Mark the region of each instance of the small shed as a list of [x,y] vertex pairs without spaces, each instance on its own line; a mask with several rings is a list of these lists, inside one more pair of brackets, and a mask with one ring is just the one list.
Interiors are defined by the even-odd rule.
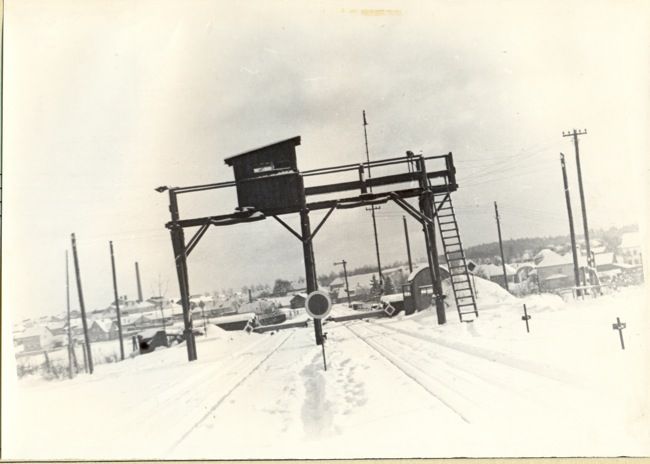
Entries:
[[[433,285],[428,265],[424,265],[417,268],[408,276],[407,281],[402,287],[404,298],[404,310],[407,315],[427,308],[432,305],[434,296]],[[438,267],[442,279],[448,278],[450,274],[446,267],[440,266]]]
[[301,143],[300,135],[292,138],[284,140],[230,157],[223,160],[227,165],[233,167],[239,206],[241,208],[248,208],[252,207],[259,211],[276,213],[296,211],[300,208],[304,194],[304,184],[297,167],[296,152],[295,147]]
[[305,308],[305,303],[307,296],[307,294],[303,293],[298,293],[300,294],[295,294],[291,299],[290,304],[290,308],[293,309]]

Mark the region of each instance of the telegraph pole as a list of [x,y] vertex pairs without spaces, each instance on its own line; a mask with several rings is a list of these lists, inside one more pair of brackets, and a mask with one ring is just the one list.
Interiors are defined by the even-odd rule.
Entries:
[[[374,235],[378,269],[379,279],[380,286],[383,292],[383,277],[381,265],[380,254],[376,221],[375,210],[381,208],[378,206],[372,205],[366,209],[371,211]],[[366,128],[367,124],[365,110],[363,110],[363,118],[364,134],[366,155],[367,159],[368,179],[371,179],[371,172],[369,154],[367,132]],[[372,193],[372,185],[370,185],[369,188],[370,193]]]
[[113,241],[109,241],[110,255],[111,257],[112,275],[115,303],[116,307],[117,321],[120,349],[121,360],[124,361],[124,351],[122,335],[122,329],[121,318],[117,285],[115,265],[113,245]]
[[89,373],[92,374],[94,369],[93,365],[92,354],[88,333],[84,301],[83,296],[77,252],[75,234],[71,233],[71,240],[73,256],[79,300],[81,316],[84,334],[84,352],[87,358]]
[[497,203],[495,200],[494,204],[496,221],[497,223],[500,252],[502,264],[503,274],[505,286],[505,290],[509,291],[508,281],[506,269],[506,265],[504,255],[503,248],[501,231],[500,224],[500,219],[498,211]]
[[72,368],[72,355],[73,351],[71,327],[70,306],[69,278],[68,252],[67,249],[65,254],[66,260],[66,296],[67,318],[67,329],[68,347],[69,369],[69,377],[71,380],[73,375]]
[[412,273],[413,269],[412,265],[412,261],[411,254],[409,237],[407,225],[406,218],[407,217],[403,216],[403,223],[405,235],[406,243],[407,254],[408,258],[409,272]]
[[346,292],[348,304],[348,307],[352,307],[351,306],[350,294],[348,280],[347,269],[346,267],[347,263],[344,259],[340,262],[335,262],[334,265],[343,265],[345,283],[346,287]]
[[587,134],[587,130],[577,131],[574,128],[573,132],[563,133],[563,137],[571,136],[574,140],[574,144],[577,170],[582,213],[584,234],[587,255],[587,260],[590,266],[594,268],[595,264],[592,259],[591,254],[586,208],[583,186],[579,153],[579,149],[578,136]]
[[143,300],[142,292],[140,275],[139,270],[139,266],[138,262],[135,262],[135,268],[137,285],[138,297],[138,302],[142,302]]
[[[580,282],[576,244],[574,228],[568,183],[566,169],[565,159],[564,154],[561,153],[561,162],[565,194],[571,239],[572,251],[574,266],[574,272],[575,286],[579,288]],[[577,295],[581,295],[581,291],[577,291]]]

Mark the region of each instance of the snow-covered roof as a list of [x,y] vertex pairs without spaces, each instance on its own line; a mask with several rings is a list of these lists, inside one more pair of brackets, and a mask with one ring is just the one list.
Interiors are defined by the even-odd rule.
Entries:
[[177,315],[181,315],[183,314],[183,310],[182,305],[175,303],[171,304],[167,309],[172,316]]
[[98,319],[93,322],[93,325],[97,325],[102,331],[106,332],[110,332],[111,329],[113,325],[113,321],[110,319]]
[[[542,268],[569,264],[573,264],[573,258],[572,253],[568,253],[564,255],[560,255],[550,250],[546,250],[550,253],[545,253],[541,261],[537,262],[537,268]],[[582,267],[587,265],[586,260],[582,255],[578,255],[578,265]]]
[[214,318],[210,318],[210,322],[214,324],[226,323],[233,322],[246,321],[250,320],[256,316],[255,313],[250,312],[248,313],[240,313],[231,315],[215,317]]
[[641,246],[641,240],[639,232],[628,232],[623,234],[622,233],[620,248],[637,248]]
[[[349,288],[353,289],[358,288],[370,288],[373,274],[378,281],[379,277],[378,272],[373,272],[375,273],[371,273],[352,275],[348,275],[348,282]],[[338,277],[330,283],[330,287],[337,286],[341,286],[345,287],[345,277]]]
[[277,297],[267,298],[267,302],[268,301],[278,306],[286,306],[290,305],[290,303],[293,297],[293,295],[286,295],[288,296]]
[[399,293],[397,294],[383,295],[380,300],[381,302],[388,303],[398,302],[403,301],[404,297],[403,293]]
[[612,252],[606,252],[608,253],[603,253],[595,254],[595,261],[597,266],[600,265],[610,264],[614,263],[614,253]]
[[[483,273],[490,277],[503,275],[503,268],[501,265],[489,264],[482,264],[476,267],[475,273]],[[507,275],[514,275],[517,270],[508,264],[505,265]]]
[[563,279],[569,277],[564,274],[558,273],[557,274],[553,274],[545,278],[544,277],[544,281],[554,280]]
[[597,255],[600,254],[605,253],[607,249],[606,246],[602,245],[603,246],[599,246],[591,247],[591,252]]
[[413,271],[408,275],[407,280],[408,282],[412,281],[419,272],[423,270],[428,268],[428,265],[426,264],[422,264],[424,265],[420,265],[413,269]]
[[48,332],[52,333],[47,327],[41,326],[34,326],[27,329],[23,332],[15,335],[14,339],[21,339],[33,337],[40,337],[44,335]]
[[206,296],[201,295],[197,296],[192,296],[189,301],[197,304],[201,302],[207,303],[215,301],[214,300],[212,296]]

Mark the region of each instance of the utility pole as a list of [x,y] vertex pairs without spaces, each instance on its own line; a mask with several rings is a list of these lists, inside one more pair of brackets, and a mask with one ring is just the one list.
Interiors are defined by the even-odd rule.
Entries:
[[135,268],[137,285],[138,297],[138,302],[142,302],[143,301],[143,297],[142,292],[140,275],[139,270],[139,266],[138,262],[135,262]]
[[346,267],[347,263],[344,259],[340,262],[335,262],[334,265],[343,265],[345,284],[346,288],[346,292],[348,304],[348,307],[351,307],[351,303],[349,287],[348,280],[347,269]]
[[[166,326],[165,322],[164,309],[163,311],[164,301],[163,294],[161,286],[161,277],[159,273],[158,278],[158,293],[159,299],[158,297],[159,310],[161,314],[161,318],[163,331],[166,331]],[[166,288],[165,294],[167,293],[167,289]]]
[[[576,244],[570,197],[564,154],[560,153],[561,157],[561,163],[563,179],[569,224],[571,240],[573,260],[574,264],[574,272],[575,286],[580,288],[580,282]],[[581,291],[577,291],[577,295],[581,295]]]
[[495,200],[494,204],[496,219],[498,231],[498,235],[500,251],[505,287],[506,290],[509,291],[508,281],[506,269],[506,265],[504,255],[503,248],[501,231],[500,224],[500,219],[498,211],[497,203]]
[[583,186],[579,153],[579,149],[578,136],[587,134],[587,130],[577,131],[574,128],[573,132],[563,132],[563,137],[573,136],[575,152],[580,195],[583,224],[587,260],[590,267],[595,267],[595,264],[592,259],[591,254],[586,207]]
[[88,333],[84,301],[83,296],[77,252],[75,234],[71,233],[71,240],[72,248],[78,293],[84,336],[84,353],[86,354],[89,373],[92,374],[94,369],[93,365],[92,354]]
[[69,377],[71,380],[73,376],[72,367],[72,354],[73,352],[71,327],[70,306],[69,278],[68,252],[67,249],[65,255],[66,261],[66,297],[67,319],[67,328],[68,348],[69,370]]
[[122,335],[122,329],[121,318],[117,285],[115,265],[113,245],[113,241],[109,241],[110,255],[111,257],[112,275],[114,294],[116,309],[118,331],[120,347],[120,353],[122,362],[125,358],[124,351]]
[[[380,286],[383,292],[383,277],[381,265],[380,254],[376,221],[375,210],[381,208],[378,206],[372,205],[365,209],[371,211],[374,235],[376,252],[378,269],[379,279]],[[364,134],[366,155],[367,159],[368,179],[371,179],[371,171],[369,155],[367,132],[366,128],[367,124],[365,110],[363,110],[363,118]],[[372,193],[372,185],[370,185],[369,188],[370,193]]]
[[409,272],[412,273],[413,269],[412,265],[412,261],[411,254],[409,237],[407,225],[406,218],[407,217],[403,216],[403,223],[406,242],[407,255],[408,257]]

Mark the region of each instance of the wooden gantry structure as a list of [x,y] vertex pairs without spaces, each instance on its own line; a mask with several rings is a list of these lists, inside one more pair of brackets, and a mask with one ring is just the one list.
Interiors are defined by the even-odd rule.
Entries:
[[[313,239],[334,210],[369,206],[393,201],[422,225],[430,271],[438,323],[443,325],[446,320],[440,277],[435,235],[437,221],[461,322],[467,315],[478,316],[470,285],[466,262],[451,201],[451,193],[458,188],[452,154],[433,156],[414,155],[407,151],[407,156],[303,171],[297,169],[296,146],[300,145],[302,139],[298,136],[226,158],[224,162],[234,170],[235,181],[182,187],[157,187],[158,192],[169,191],[171,220],[165,225],[170,231],[179,283],[184,320],[184,333],[190,362],[197,359],[196,346],[192,330],[190,312],[187,258],[210,227],[224,226],[273,218],[299,240],[303,247],[307,293],[318,289],[313,243]],[[235,187],[239,204],[232,213],[186,219],[181,217],[178,205],[178,195]],[[318,180],[328,174],[355,173],[355,180],[305,186],[305,179],[312,177]],[[372,169],[389,166],[404,171],[396,174],[370,177],[366,174]],[[293,230],[281,217],[288,214],[300,214],[300,231]],[[326,209],[326,214],[312,231],[309,212]],[[314,320],[315,344],[323,344],[321,320]],[[197,229],[188,241],[185,237],[185,229]],[[407,199],[418,198],[418,209],[410,204]],[[437,169],[429,170],[427,164],[437,164]],[[325,195],[336,197],[327,199],[314,199]]]

